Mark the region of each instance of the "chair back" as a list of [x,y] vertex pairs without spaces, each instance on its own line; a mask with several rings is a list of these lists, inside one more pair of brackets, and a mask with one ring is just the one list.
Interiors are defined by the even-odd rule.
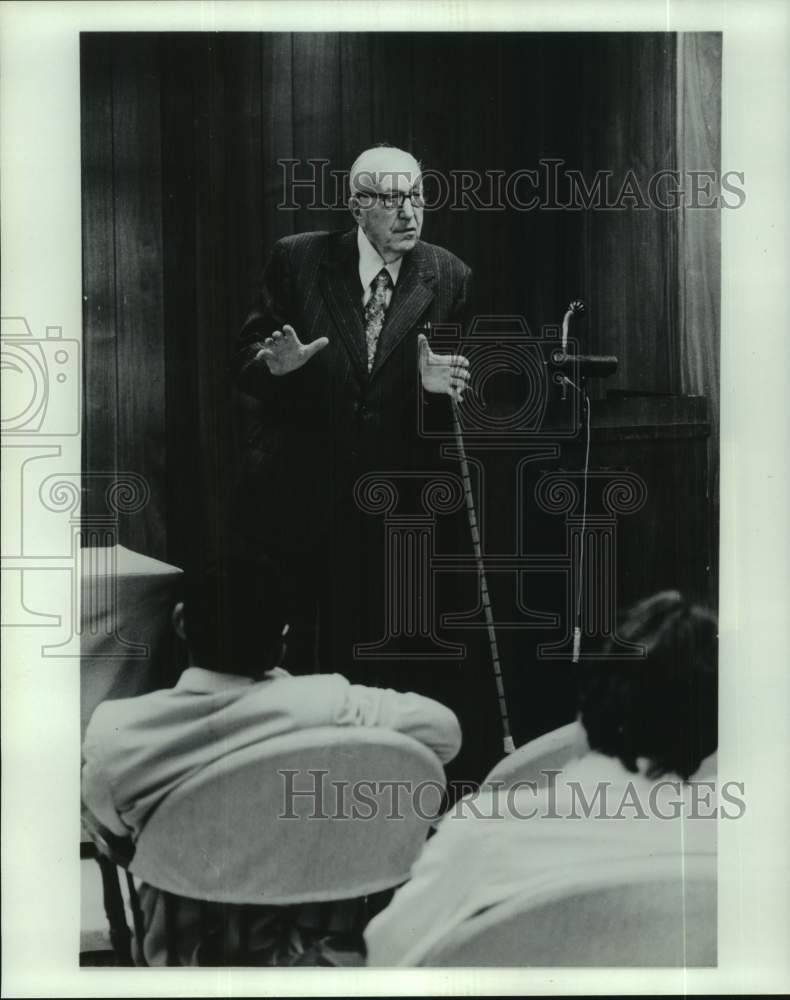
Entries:
[[440,808],[446,778],[436,754],[409,736],[378,728],[320,727],[285,735],[236,751],[197,772],[166,797],[149,818],[138,839],[130,871],[150,885],[181,896],[217,902],[280,905],[357,898],[404,883]]
[[580,722],[575,721],[536,738],[501,760],[492,770],[485,780],[484,785],[494,784],[500,787],[509,787],[518,782],[534,782],[539,789],[549,782],[544,772],[563,769],[568,762],[585,754],[589,749],[586,734]]
[[717,964],[717,902],[715,857],[684,859],[682,878],[679,857],[651,863],[640,877],[624,865],[623,880],[608,884],[579,886],[558,898],[515,897],[470,919],[436,945],[420,964],[425,966],[542,967],[708,967]]

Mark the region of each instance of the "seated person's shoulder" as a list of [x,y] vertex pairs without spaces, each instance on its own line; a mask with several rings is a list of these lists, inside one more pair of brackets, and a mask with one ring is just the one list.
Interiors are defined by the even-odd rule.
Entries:
[[147,728],[172,711],[174,705],[173,688],[165,688],[123,699],[109,699],[102,702],[94,709],[86,729],[84,742],[85,746],[111,743],[117,747],[121,745],[125,734],[131,734],[143,727]]
[[281,691],[291,688],[295,690],[344,690],[350,687],[350,683],[345,677],[338,673],[326,674],[304,674],[294,675],[279,666],[267,672],[261,683],[276,686],[276,690]]
[[134,698],[116,699],[105,700],[96,706],[89,721],[86,732],[86,740],[89,736],[94,738],[119,731],[127,717],[135,716],[141,699],[148,699],[149,695],[143,694]]
[[304,716],[303,724],[331,724],[346,702],[351,685],[347,679],[339,674],[316,674],[292,675],[285,670],[277,669],[268,672],[262,680],[252,685],[245,698],[262,699],[261,705],[273,710],[296,710],[300,717]]

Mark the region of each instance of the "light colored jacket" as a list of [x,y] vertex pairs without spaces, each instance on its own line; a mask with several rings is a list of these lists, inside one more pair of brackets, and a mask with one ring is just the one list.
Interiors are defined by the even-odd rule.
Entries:
[[383,727],[409,735],[432,749],[444,764],[455,757],[461,745],[461,732],[455,714],[434,700],[415,694],[355,685],[339,674],[292,676],[280,668],[271,671],[262,682],[192,666],[184,671],[175,687],[132,698],[107,701],[97,707],[88,726],[83,749],[82,793],[84,802],[98,820],[114,834],[136,838],[154,807],[188,776],[222,756],[279,735],[318,726],[350,726]]

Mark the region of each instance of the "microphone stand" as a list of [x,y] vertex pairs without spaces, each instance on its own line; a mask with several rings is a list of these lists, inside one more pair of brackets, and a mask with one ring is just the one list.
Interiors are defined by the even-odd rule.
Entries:
[[[487,581],[469,468],[465,450],[457,402],[451,398],[455,444],[459,457],[465,502],[476,564],[480,580],[481,596],[497,691],[503,734],[503,749],[506,756],[515,750],[511,729],[494,621]],[[584,515],[586,519],[586,489],[589,466],[590,422],[589,398],[584,387],[584,380],[589,377],[605,377],[614,373],[618,365],[617,357],[609,355],[567,354],[568,336],[570,320],[586,312],[585,303],[575,299],[569,306],[563,318],[561,348],[551,354],[551,366],[555,372],[554,379],[564,385],[569,385],[583,396],[587,409],[587,443],[585,463],[585,490]],[[581,575],[578,590],[577,620],[574,629],[573,662],[579,662],[581,633],[580,619]],[[580,379],[580,387],[566,373],[571,371]],[[583,559],[583,537],[579,556]]]

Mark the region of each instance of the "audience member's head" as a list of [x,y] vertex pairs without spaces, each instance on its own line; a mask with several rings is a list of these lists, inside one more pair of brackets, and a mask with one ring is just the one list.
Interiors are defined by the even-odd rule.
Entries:
[[175,608],[173,617],[175,629],[188,643],[191,664],[219,672],[256,677],[281,662],[284,648],[282,636],[286,622],[280,586],[273,564],[265,559],[250,560],[232,556],[222,566],[212,565],[199,572],[185,573],[183,599]]
[[618,628],[618,638],[644,647],[644,658],[616,658],[619,651],[610,639],[604,650],[608,658],[581,665],[579,693],[580,719],[586,731],[590,749],[619,759],[630,772],[638,771],[637,759],[647,759],[647,775],[653,778],[674,773],[687,780],[717,747],[717,623],[714,614],[696,605],[689,605],[678,592],[667,590],[633,607]]

